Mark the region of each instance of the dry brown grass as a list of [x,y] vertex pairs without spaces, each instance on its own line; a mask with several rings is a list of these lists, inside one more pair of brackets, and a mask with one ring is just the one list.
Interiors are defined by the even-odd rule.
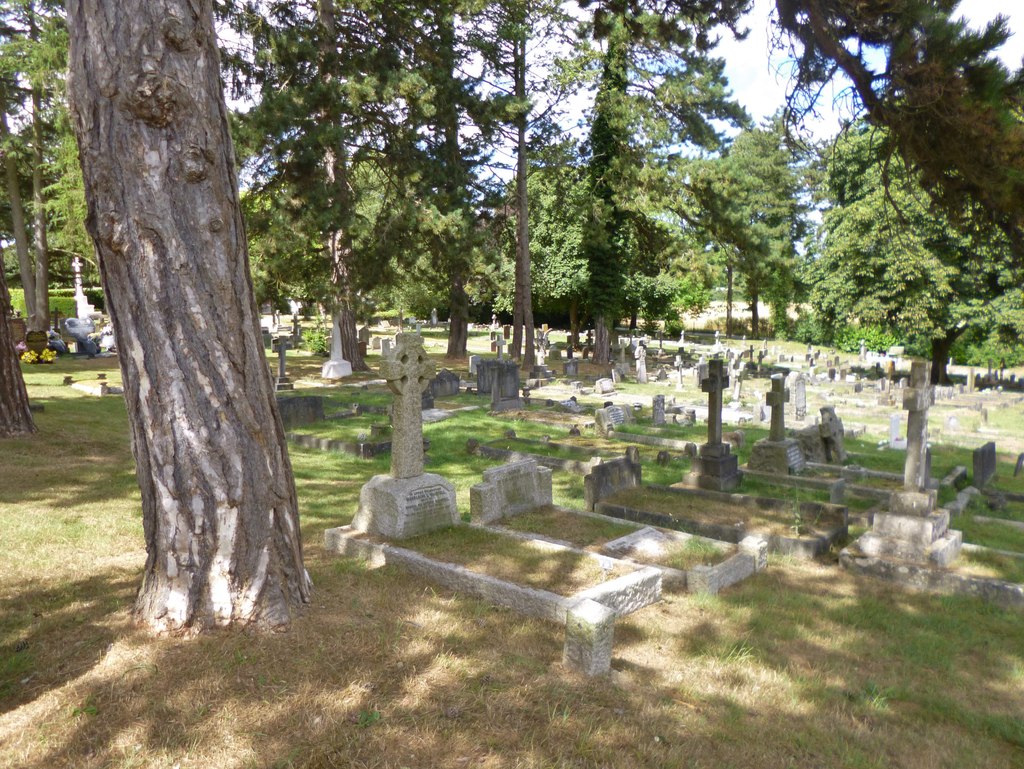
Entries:
[[[971,599],[927,597],[851,576],[831,565],[773,558],[768,570],[712,599],[676,594],[617,623],[612,677],[587,681],[561,668],[562,628],[432,587],[395,569],[371,570],[323,551],[322,531],[350,520],[360,485],[381,465],[311,452],[293,451],[315,601],[288,633],[264,636],[220,633],[192,640],[149,637],[130,624],[129,611],[142,566],[142,539],[122,408],[30,379],[30,393],[47,405],[37,438],[0,442],[0,764],[5,769],[172,769],[320,767],[542,769],[557,767],[906,767],[1022,767],[1024,761],[1024,619]],[[579,496],[576,479],[559,493]]]

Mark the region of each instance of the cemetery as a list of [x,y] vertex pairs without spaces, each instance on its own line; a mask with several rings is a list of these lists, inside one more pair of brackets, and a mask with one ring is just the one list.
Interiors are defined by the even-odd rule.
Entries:
[[73,0],[0,4],[0,158],[5,168],[0,244],[0,769],[486,769],[1024,767],[1024,44],[1024,14],[1012,5],[854,2],[652,3],[206,3]]

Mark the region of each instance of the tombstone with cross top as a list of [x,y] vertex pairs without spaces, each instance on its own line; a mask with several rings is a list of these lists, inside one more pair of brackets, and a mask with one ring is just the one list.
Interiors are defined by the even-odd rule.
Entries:
[[291,390],[295,387],[286,374],[286,350],[291,348],[292,346],[287,336],[281,336],[276,341],[273,346],[278,352],[278,373],[275,382],[275,391],[282,391]]
[[771,421],[769,437],[758,441],[754,444],[747,466],[749,470],[777,474],[788,474],[800,472],[806,465],[805,457],[797,440],[787,437],[785,431],[785,405],[790,399],[790,391],[785,386],[785,379],[782,374],[772,376],[772,389],[766,395],[766,403],[771,409]]
[[708,412],[708,441],[700,447],[697,457],[693,461],[692,470],[684,479],[685,485],[721,491],[730,491],[737,487],[741,479],[736,456],[730,453],[730,446],[722,441],[722,414],[723,392],[729,385],[729,377],[724,369],[723,362],[719,357],[709,361],[707,376],[701,383],[701,390],[708,394],[709,401]]
[[435,370],[434,363],[425,355],[422,335],[401,333],[396,336],[396,348],[393,356],[381,362],[381,374],[394,396],[392,411],[392,458],[390,474],[374,476],[361,490],[359,508],[353,521],[353,528],[393,539],[407,538],[458,523],[454,486],[439,475],[424,472],[421,395],[429,386]]

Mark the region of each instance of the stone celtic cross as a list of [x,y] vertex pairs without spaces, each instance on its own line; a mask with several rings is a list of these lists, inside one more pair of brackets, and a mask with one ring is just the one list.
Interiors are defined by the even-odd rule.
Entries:
[[912,364],[910,382],[910,386],[903,390],[903,408],[908,411],[907,446],[904,479],[904,489],[918,491],[925,489],[928,480],[926,476],[926,459],[928,432],[927,425],[929,408],[934,402],[934,389],[930,384],[930,362],[915,360]]
[[423,451],[421,396],[428,386],[435,373],[435,365],[425,354],[422,337],[415,334],[400,333],[396,335],[396,347],[393,357],[383,360],[379,371],[394,395],[392,421],[393,425],[391,475],[395,478],[410,478],[422,475],[424,466]]
[[729,385],[729,378],[723,369],[723,361],[719,358],[714,358],[708,362],[708,374],[701,382],[701,391],[709,394],[708,419],[708,444],[715,445],[722,443],[722,416],[723,392]]
[[785,386],[785,381],[783,375],[777,374],[772,376],[772,389],[766,396],[766,403],[772,408],[769,440],[776,442],[785,441],[784,416],[785,403],[790,401],[790,392]]

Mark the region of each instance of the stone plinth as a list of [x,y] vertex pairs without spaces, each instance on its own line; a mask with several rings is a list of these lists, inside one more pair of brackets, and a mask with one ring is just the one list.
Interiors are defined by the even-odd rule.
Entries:
[[738,487],[742,477],[738,467],[738,460],[736,456],[730,453],[730,446],[724,443],[714,444],[705,443],[699,448],[698,455],[693,461],[692,470],[684,479],[685,484],[693,487],[717,491],[732,491]]
[[747,465],[750,470],[781,475],[796,474],[802,471],[806,465],[803,452],[798,441],[790,438],[779,441],[764,439],[757,441],[754,445]]
[[435,474],[426,473],[412,478],[396,478],[386,475],[376,475],[362,487],[358,510],[352,524],[354,529],[392,539],[402,539],[454,525],[459,521],[454,487],[445,479]]

